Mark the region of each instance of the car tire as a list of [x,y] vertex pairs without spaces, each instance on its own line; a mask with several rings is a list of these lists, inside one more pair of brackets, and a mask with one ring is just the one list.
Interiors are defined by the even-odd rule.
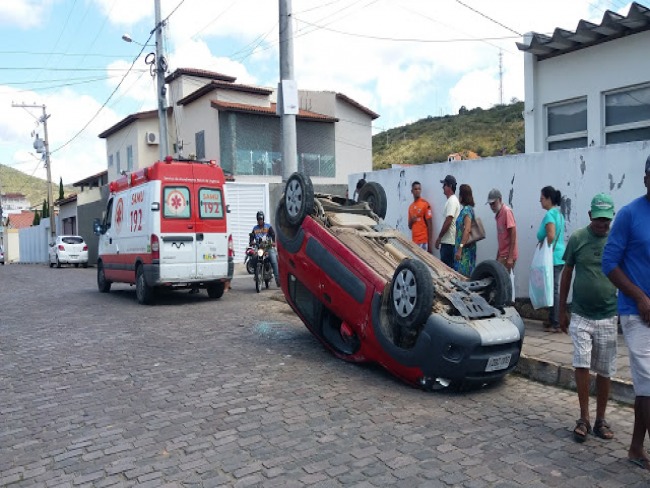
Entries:
[[222,281],[208,285],[206,289],[209,298],[214,299],[218,299],[222,297],[225,289],[225,285]]
[[102,293],[109,293],[111,286],[111,282],[106,279],[105,274],[103,263],[100,260],[97,267],[97,280],[98,290]]
[[488,278],[492,278],[492,284],[482,290],[476,291],[492,306],[499,309],[512,303],[512,287],[510,277],[507,270],[502,264],[495,260],[485,260],[478,264],[472,273],[470,279],[472,281],[478,281]]
[[88,263],[86,262],[84,263],[82,263],[82,267],[84,268],[88,268]]
[[76,268],[80,267],[79,266],[79,263],[75,263],[74,266]]
[[292,226],[296,227],[300,225],[306,216],[312,213],[314,205],[314,195],[313,186],[310,178],[300,173],[293,173],[287,181],[284,193],[284,209],[287,222]]
[[381,218],[385,218],[387,210],[387,199],[385,191],[380,183],[373,182],[368,182],[359,190],[358,199],[361,202],[366,202],[375,214]]
[[54,267],[54,263],[50,260],[52,259],[49,259],[49,267],[52,268]]
[[56,266],[57,268],[61,268],[61,262],[59,261],[58,254],[56,257]]
[[153,287],[148,285],[145,278],[143,266],[139,265],[136,271],[136,295],[138,303],[145,305],[150,305],[153,301],[154,291]]
[[411,259],[404,259],[395,271],[391,284],[390,299],[391,311],[398,326],[411,330],[416,329],[428,319],[431,314],[434,297],[434,288],[432,278],[428,268],[422,261]]

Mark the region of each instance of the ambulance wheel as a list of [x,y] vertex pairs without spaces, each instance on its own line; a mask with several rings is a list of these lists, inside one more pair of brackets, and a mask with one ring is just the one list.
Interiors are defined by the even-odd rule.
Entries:
[[291,175],[287,181],[284,194],[284,209],[287,222],[292,226],[299,227],[306,216],[312,213],[314,205],[314,194],[313,187],[310,177],[297,172]]
[[216,299],[221,298],[224,292],[225,288],[225,286],[223,282],[217,282],[219,283],[214,283],[207,286],[206,290],[209,297],[209,298]]
[[145,305],[151,304],[153,300],[154,291],[153,287],[149,286],[146,282],[144,274],[143,266],[139,265],[136,272],[136,296],[139,303]]
[[109,293],[111,286],[111,282],[106,279],[104,269],[103,263],[98,261],[97,276],[97,283],[99,291],[103,293]]

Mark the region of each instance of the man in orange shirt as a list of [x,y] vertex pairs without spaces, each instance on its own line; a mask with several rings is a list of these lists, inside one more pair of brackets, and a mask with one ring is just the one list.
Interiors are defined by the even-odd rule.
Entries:
[[426,251],[431,252],[431,246],[432,212],[431,207],[427,201],[421,197],[421,185],[418,181],[412,182],[413,203],[409,206],[408,213],[408,225],[411,230],[413,242]]

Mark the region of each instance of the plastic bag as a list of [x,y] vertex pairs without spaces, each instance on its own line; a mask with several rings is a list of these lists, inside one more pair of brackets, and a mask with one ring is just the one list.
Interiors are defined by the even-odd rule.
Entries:
[[553,250],[545,239],[542,243],[537,245],[530,269],[529,282],[529,298],[534,309],[536,309],[553,306],[554,273],[553,272]]

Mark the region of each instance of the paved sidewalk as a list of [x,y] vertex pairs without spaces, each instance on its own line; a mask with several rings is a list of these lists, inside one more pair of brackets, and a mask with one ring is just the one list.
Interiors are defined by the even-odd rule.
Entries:
[[[525,319],[526,331],[521,359],[517,368],[517,372],[524,376],[541,382],[575,390],[574,371],[572,366],[573,346],[570,336],[562,333],[550,333],[543,330],[543,326],[541,321]],[[630,372],[628,353],[622,334],[618,335],[618,345],[617,373],[612,380],[611,397],[619,402],[634,404],[634,394]],[[592,393],[594,386],[594,380],[592,380]]]

